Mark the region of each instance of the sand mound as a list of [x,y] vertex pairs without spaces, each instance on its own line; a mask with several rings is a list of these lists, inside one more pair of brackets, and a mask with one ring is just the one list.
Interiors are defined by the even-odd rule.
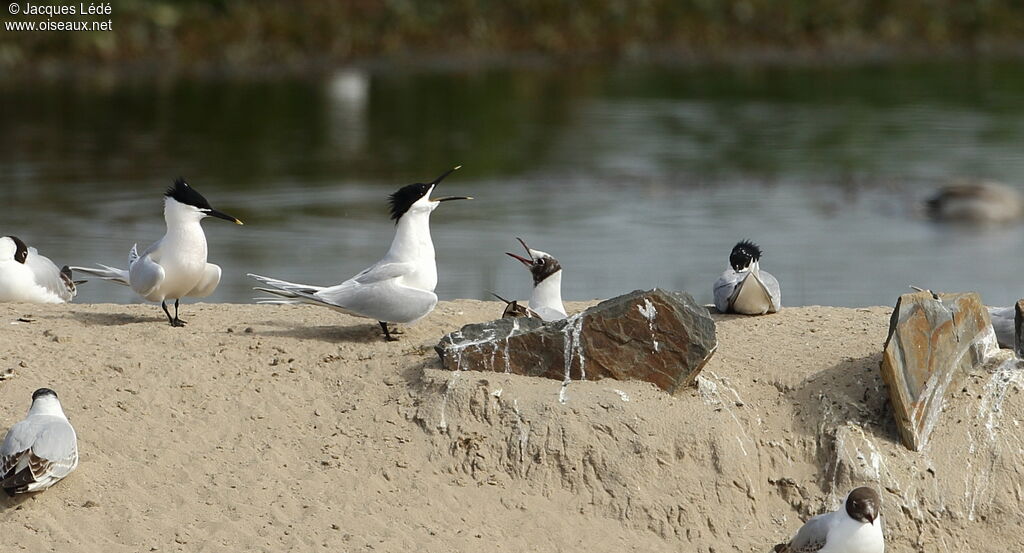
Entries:
[[[0,383],[4,428],[23,417],[32,390],[46,384],[56,389],[80,437],[81,465],[66,481],[37,497],[0,500],[7,540],[28,550],[143,551],[423,550],[768,551],[810,515],[834,506],[853,485],[876,482],[881,485],[890,552],[1018,550],[1024,515],[1019,507],[1021,375],[1011,364],[979,371],[946,407],[942,422],[924,453],[912,453],[899,445],[877,370],[889,309],[795,308],[761,318],[718,317],[720,349],[705,369],[698,389],[671,397],[645,382],[572,382],[560,403],[561,383],[502,374],[441,371],[432,347],[444,333],[500,313],[496,302],[446,302],[396,344],[383,343],[376,325],[316,308],[230,305],[188,305],[183,312],[188,328],[170,329],[156,307],[134,305],[0,306],[0,372],[11,367],[14,375]],[[24,315],[35,322],[10,325]]]

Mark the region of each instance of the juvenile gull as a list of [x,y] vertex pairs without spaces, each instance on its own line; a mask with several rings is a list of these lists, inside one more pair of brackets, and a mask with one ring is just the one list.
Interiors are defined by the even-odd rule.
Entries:
[[491,294],[496,298],[506,304],[506,306],[502,314],[502,318],[541,318],[538,314],[528,307],[524,305],[520,305],[517,300],[508,300],[501,296],[492,292]]
[[75,431],[67,419],[55,392],[47,388],[40,388],[33,393],[31,405],[27,417],[13,426],[7,433],[0,450],[0,485],[9,494],[32,492],[45,490],[66,476],[77,467],[79,458]]

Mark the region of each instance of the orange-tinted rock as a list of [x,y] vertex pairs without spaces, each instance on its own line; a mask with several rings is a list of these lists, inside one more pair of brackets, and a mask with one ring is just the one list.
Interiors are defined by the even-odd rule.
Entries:
[[887,386],[902,441],[910,449],[919,451],[927,444],[928,436],[939,420],[947,392],[957,388],[962,379],[998,349],[988,312],[977,293],[940,294],[937,300],[928,292],[901,295],[894,310],[881,364],[881,375]]
[[444,337],[436,348],[444,366],[451,370],[497,371],[562,380],[596,380],[605,378],[648,381],[671,393],[694,384],[698,374],[717,347],[714,323],[705,307],[698,305],[687,293],[656,290],[638,291],[608,300],[564,320],[545,323],[533,318],[501,319],[485,323],[469,325]]

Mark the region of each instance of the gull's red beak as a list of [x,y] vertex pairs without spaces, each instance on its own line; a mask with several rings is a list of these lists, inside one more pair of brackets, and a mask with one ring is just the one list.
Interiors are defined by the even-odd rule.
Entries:
[[520,242],[526,251],[530,258],[526,258],[510,252],[506,252],[506,254],[516,259],[522,263],[529,268],[533,266],[534,262],[532,258],[531,250],[525,242],[525,241],[517,237],[516,239]]

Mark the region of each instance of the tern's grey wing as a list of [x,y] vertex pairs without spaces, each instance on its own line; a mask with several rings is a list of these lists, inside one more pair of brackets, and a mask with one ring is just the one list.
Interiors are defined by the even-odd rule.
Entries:
[[777,313],[781,308],[781,290],[778,280],[772,274],[762,270],[757,274],[760,280],[769,294],[773,308],[772,311]]
[[163,268],[151,258],[148,254],[144,254],[133,263],[129,269],[129,282],[132,289],[141,296],[146,297],[164,280],[165,273]]
[[133,263],[132,258],[138,259],[142,257],[149,256],[155,259],[160,259],[160,249],[164,238],[161,238],[145,249],[140,255],[137,250],[137,244],[134,244],[133,247],[129,253],[129,264]]
[[832,520],[831,517],[832,513],[825,513],[811,518],[803,525],[791,541],[787,544],[781,547],[776,547],[776,553],[813,553],[819,551],[825,546]]
[[73,286],[69,288],[65,280],[61,278],[61,271],[50,259],[45,256],[39,254],[35,247],[30,247],[28,256],[25,263],[28,268],[33,272],[35,282],[39,285],[65,302],[69,301],[74,297]]
[[222,270],[217,264],[207,263],[204,270],[204,273],[199,282],[193,289],[186,294],[187,296],[201,298],[206,297],[213,293],[221,280]]
[[388,322],[401,323],[411,323],[421,318],[432,310],[437,302],[437,296],[431,291],[418,289],[402,285],[397,279],[392,278],[368,284],[361,284],[352,280],[334,287],[326,288],[312,295],[321,303],[346,313]]
[[379,262],[359,273],[355,276],[339,286],[344,286],[349,283],[356,283],[364,285],[395,278],[413,273],[415,270],[415,265],[411,263],[385,262]]
[[992,325],[996,335],[998,343],[1001,348],[1009,348],[1011,349],[1015,347],[1015,305],[1008,307],[989,307],[988,309]]
[[731,269],[724,272],[714,285],[714,301],[717,310],[722,313],[727,313],[729,310],[729,302],[738,283],[742,281],[743,275]]

